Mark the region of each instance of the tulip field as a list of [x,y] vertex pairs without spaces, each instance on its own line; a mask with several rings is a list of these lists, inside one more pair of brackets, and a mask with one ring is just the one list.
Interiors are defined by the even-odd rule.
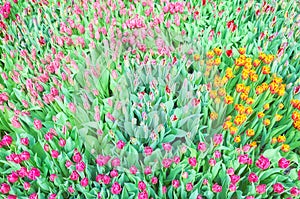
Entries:
[[274,0],[105,0],[0,0],[0,198],[9,199],[229,199],[300,199],[300,5],[300,1]]

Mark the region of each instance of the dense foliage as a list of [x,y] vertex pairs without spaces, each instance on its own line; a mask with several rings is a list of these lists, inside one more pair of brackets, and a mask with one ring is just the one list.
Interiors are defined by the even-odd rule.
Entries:
[[258,198],[298,198],[300,194],[300,120],[299,3],[295,1],[265,1],[258,3],[252,0],[215,1],[123,0],[2,0],[0,7],[0,181],[0,198],[47,198],[51,199],[74,198],[189,198],[193,199],[210,198]]

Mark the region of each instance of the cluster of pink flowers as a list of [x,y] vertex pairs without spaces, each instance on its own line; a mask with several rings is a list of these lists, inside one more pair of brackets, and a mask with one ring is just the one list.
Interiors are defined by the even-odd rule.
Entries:
[[9,99],[9,97],[7,93],[5,92],[4,92],[0,94],[0,105],[4,104],[3,103],[8,101]]
[[138,15],[134,16],[133,18],[129,19],[123,24],[123,28],[127,27],[127,28],[131,29],[135,29],[147,27],[146,26],[144,22],[144,19]]
[[0,6],[0,14],[2,14],[5,19],[9,17],[11,10],[11,6],[10,2],[7,1],[3,6]]
[[168,2],[163,8],[163,12],[166,13],[174,14],[177,13],[181,13],[181,15],[184,11],[185,6],[184,2]]

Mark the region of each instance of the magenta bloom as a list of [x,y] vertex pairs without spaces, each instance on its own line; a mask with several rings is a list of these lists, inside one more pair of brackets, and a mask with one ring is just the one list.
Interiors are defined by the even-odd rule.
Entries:
[[296,187],[292,187],[290,191],[291,195],[297,197],[299,194],[300,196],[300,190]]
[[70,174],[70,179],[76,181],[79,177],[79,173],[78,175],[77,171],[72,171],[71,176]]
[[207,151],[206,150],[206,144],[203,142],[199,142],[198,147],[197,146],[198,150],[199,150],[203,152]]
[[[97,159],[96,160],[96,161],[99,166],[103,166],[107,164],[110,158],[109,156],[98,155]],[[113,162],[112,163],[113,165]]]
[[193,184],[191,183],[187,183],[186,186],[186,190],[189,191],[193,190]]
[[6,183],[2,183],[4,184],[1,184],[0,191],[2,194],[7,194],[10,190],[10,185]]
[[290,163],[290,161],[284,158],[281,158],[278,162],[278,164],[280,168],[284,168],[284,169],[288,167]]
[[251,172],[253,173],[250,173],[248,177],[248,181],[251,183],[257,182],[258,181],[258,177],[255,173]]
[[116,157],[117,158],[115,158],[111,160],[111,164],[113,167],[117,167],[120,166],[120,159]]
[[247,164],[249,160],[249,158],[248,154],[243,154],[245,155],[240,155],[238,156],[238,160],[240,164]]
[[176,180],[172,180],[172,185],[174,188],[178,188],[180,185],[180,181],[175,179]]
[[135,166],[131,166],[130,169],[130,173],[134,175],[137,173],[137,168]]
[[42,127],[42,122],[40,120],[36,119],[34,119],[34,127],[38,130],[40,130]]
[[154,176],[153,178],[152,176],[151,183],[154,185],[158,183],[158,178]]
[[284,190],[284,189],[283,185],[279,183],[275,183],[273,186],[273,191],[276,193],[281,194]]
[[138,184],[138,189],[142,191],[146,189],[146,185],[143,181],[139,181]]
[[19,178],[18,177],[17,173],[15,172],[13,172],[7,176],[7,178],[8,182],[13,183],[17,182]]
[[221,192],[222,192],[222,186],[221,186],[216,183],[212,186],[212,191],[216,193]]
[[169,168],[171,165],[173,161],[171,160],[173,159],[168,158],[164,158],[162,161],[163,167],[165,168]]
[[144,191],[139,193],[138,195],[138,199],[148,199],[148,194],[146,190]]
[[223,139],[223,135],[221,134],[215,134],[213,137],[213,139],[214,145],[218,145],[222,143]]
[[146,146],[145,148],[144,146],[144,152],[146,156],[148,156],[152,154],[153,150],[150,146]]
[[10,2],[7,1],[3,6],[0,6],[0,14],[2,14],[5,19],[9,17],[11,11],[11,7]]
[[240,176],[238,175],[237,175],[234,174],[230,176],[231,182],[232,184],[236,184],[240,179]]
[[150,166],[146,166],[144,169],[144,174],[148,175],[152,173],[152,170]]
[[114,182],[111,188],[111,193],[116,195],[121,193],[122,189],[121,185],[117,182]]
[[256,162],[256,166],[261,169],[263,170],[267,169],[270,165],[270,160],[262,155],[261,155],[257,161]]
[[227,169],[227,174],[229,175],[233,175],[234,174],[234,170],[231,166],[231,168]]
[[266,184],[260,184],[262,185],[258,185],[256,188],[256,192],[259,194],[262,194],[266,192]]
[[125,145],[125,144],[126,143],[121,140],[119,140],[116,145],[118,149],[123,149]]
[[189,164],[193,167],[195,167],[197,164],[197,159],[194,157],[190,157],[188,160]]
[[9,135],[4,135],[1,142],[3,144],[1,145],[9,146],[11,144],[13,140],[11,136]]
[[163,143],[162,145],[164,149],[166,152],[170,152],[172,149],[172,147],[170,143]]
[[88,182],[88,178],[84,177],[86,178],[84,178],[80,181],[80,185],[83,187],[84,187],[88,186],[89,180]]
[[235,184],[231,184],[229,185],[229,189],[231,192],[235,192],[236,190],[236,185]]

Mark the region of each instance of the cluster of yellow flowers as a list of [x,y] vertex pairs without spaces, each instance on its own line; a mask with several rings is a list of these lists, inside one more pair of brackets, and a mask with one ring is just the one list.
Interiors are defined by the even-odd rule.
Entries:
[[[239,50],[239,56],[234,61],[234,66],[226,68],[226,70],[223,78],[221,78],[225,84],[231,79],[238,78],[235,85],[235,92],[237,93],[231,96],[227,94],[224,98],[224,102],[229,105],[233,104],[234,109],[237,114],[231,114],[223,124],[223,129],[228,130],[230,134],[234,136],[234,142],[239,143],[241,140],[241,136],[236,134],[240,126],[242,126],[253,113],[256,112],[258,119],[262,119],[262,124],[268,127],[271,123],[271,119],[265,117],[266,112],[270,109],[270,103],[265,103],[263,106],[263,110],[253,110],[253,103],[257,100],[261,99],[259,95],[269,90],[272,95],[276,94],[279,96],[283,96],[285,92],[285,84],[281,83],[283,82],[282,78],[276,76],[276,74],[271,74],[271,69],[269,65],[271,64],[275,57],[273,55],[269,55],[262,52],[259,53],[258,58],[253,60],[251,57],[245,55],[246,49],[241,47]],[[220,54],[221,50],[213,49],[215,50],[207,52],[207,58],[212,59],[215,54]],[[249,138],[255,136],[255,129],[249,128],[244,132]],[[283,116],[276,112],[273,118],[277,121],[281,120]],[[249,146],[256,147],[257,145],[256,141],[252,141]],[[287,151],[289,146],[285,144],[283,147],[283,151]],[[285,106],[281,103],[277,108],[281,109]],[[216,92],[215,91],[211,97],[217,97]],[[265,78],[265,76],[270,74],[272,78]],[[262,83],[257,85],[258,80],[263,80]],[[299,121],[299,128],[300,126],[300,119]],[[252,88],[254,92],[251,92]],[[240,99],[236,99],[237,96]]]

